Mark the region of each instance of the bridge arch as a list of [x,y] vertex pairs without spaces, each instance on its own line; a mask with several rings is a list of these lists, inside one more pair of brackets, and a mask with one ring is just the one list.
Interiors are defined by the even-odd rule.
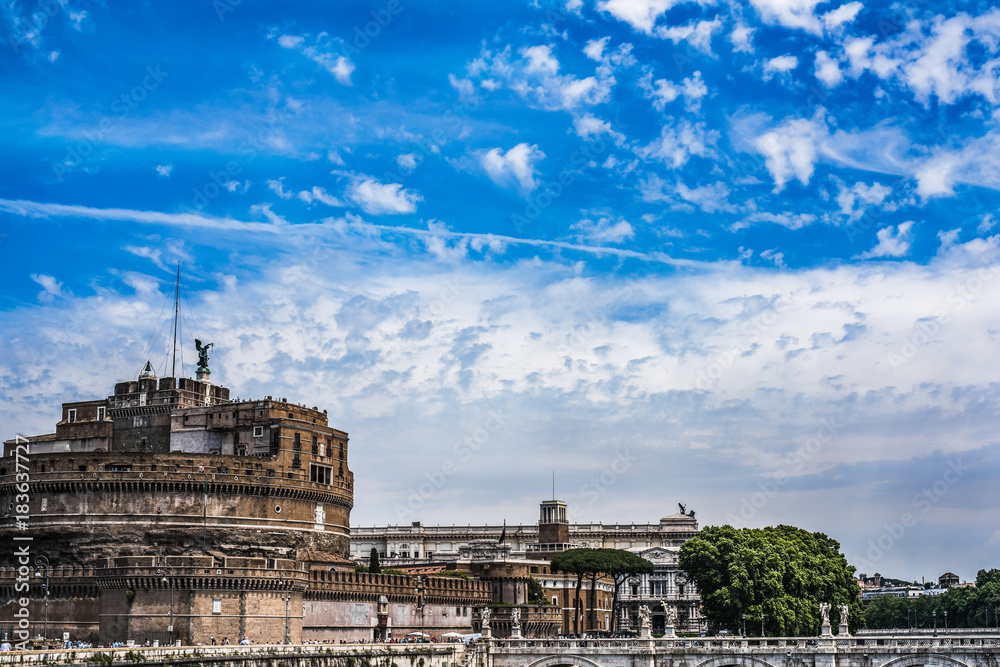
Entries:
[[559,667],[563,666],[578,667],[602,667],[597,662],[576,654],[565,654],[563,655],[554,655],[543,658],[529,664],[528,667]]
[[730,655],[714,657],[697,664],[695,667],[778,667],[770,663],[757,657],[748,655]]
[[944,667],[969,667],[969,665],[961,661],[946,655],[932,654],[923,653],[914,655],[904,656],[883,663],[878,667],[924,667],[928,665],[932,665]]

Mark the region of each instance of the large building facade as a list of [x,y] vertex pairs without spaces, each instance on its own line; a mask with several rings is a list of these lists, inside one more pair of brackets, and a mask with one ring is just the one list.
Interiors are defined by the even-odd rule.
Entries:
[[[484,562],[501,561],[509,567],[517,564],[523,568],[524,576],[536,579],[543,587],[545,603],[559,611],[559,634],[591,632],[639,631],[639,607],[650,607],[654,634],[665,631],[668,614],[675,618],[674,631],[694,633],[703,628],[698,593],[692,584],[688,584],[678,566],[678,556],[681,545],[698,533],[699,527],[694,517],[684,514],[672,514],[653,524],[570,523],[567,518],[567,505],[561,500],[547,500],[540,503],[538,524],[531,525],[424,526],[421,522],[375,527],[354,527],[351,531],[351,557],[361,563],[366,562],[373,547],[377,550],[385,566],[419,570],[434,566],[467,568],[473,566],[477,553]],[[579,608],[576,602],[576,577],[552,571],[548,563],[554,555],[569,548],[624,548],[654,563],[654,574],[639,576],[625,583],[619,592],[619,618],[616,624],[612,614],[613,581],[598,578],[594,597],[590,595],[590,583],[585,581]],[[512,598],[516,590],[505,595],[502,591],[493,598],[501,603],[522,602]],[[591,598],[595,601],[593,611],[589,607]]]

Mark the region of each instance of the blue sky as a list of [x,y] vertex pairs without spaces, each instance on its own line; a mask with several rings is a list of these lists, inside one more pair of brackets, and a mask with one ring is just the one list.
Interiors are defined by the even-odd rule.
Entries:
[[[163,373],[168,342],[159,332],[176,262],[181,262],[190,334],[216,342],[212,376],[241,396],[277,395],[329,409],[332,424],[350,432],[357,487],[354,524],[532,522],[556,470],[557,490],[578,521],[654,522],[685,502],[704,524],[795,524],[832,535],[859,570],[913,579],[995,566],[1000,548],[996,422],[1000,393],[992,368],[1000,327],[997,207],[1000,182],[1000,11],[988,3],[611,0],[520,3],[203,1],[128,5],[44,0],[3,3],[0,54],[0,253],[3,275],[0,363],[0,418],[8,435],[51,431],[59,402],[103,395],[149,360]],[[185,372],[196,357],[188,334]]]

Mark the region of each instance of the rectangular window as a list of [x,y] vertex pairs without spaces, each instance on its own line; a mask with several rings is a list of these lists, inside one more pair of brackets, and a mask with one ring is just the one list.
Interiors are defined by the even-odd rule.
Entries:
[[106,416],[106,408],[103,406],[99,406],[97,409],[97,421],[103,421]]
[[554,606],[558,606],[558,600],[557,596],[553,596],[552,599],[552,603]]
[[264,436],[264,426],[253,426],[253,437],[260,438]]
[[312,452],[313,456],[318,454],[318,440],[317,436],[313,436],[312,439]]
[[298,433],[294,433],[294,444],[293,449],[296,451],[301,451],[301,435]]
[[75,422],[77,418],[77,410],[75,409],[69,409],[68,412],[68,416],[67,421],[70,422]]
[[214,598],[213,603],[212,614],[222,614],[222,598]]
[[314,464],[310,464],[310,481],[313,482],[329,485],[332,481],[332,467]]

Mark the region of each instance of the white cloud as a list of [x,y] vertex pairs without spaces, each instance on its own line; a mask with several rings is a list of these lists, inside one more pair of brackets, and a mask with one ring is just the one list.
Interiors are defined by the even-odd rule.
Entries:
[[551,47],[547,45],[537,45],[520,49],[519,52],[527,62],[525,69],[526,74],[545,74],[554,75],[558,72],[559,66],[558,62],[551,52]]
[[583,50],[586,56],[591,59],[600,62],[603,57],[603,52],[610,38],[611,37],[602,37],[604,38],[588,40]]
[[732,213],[736,212],[736,207],[728,202],[727,198],[730,192],[729,188],[721,182],[699,187],[690,188],[682,182],[678,181],[676,185],[676,191],[681,200],[694,205],[703,212],[712,213],[722,211]]
[[685,118],[675,124],[669,117],[666,124],[661,128],[661,137],[637,151],[641,157],[658,159],[674,169],[684,166],[691,156],[708,157],[715,155],[714,147],[720,136],[717,131],[707,130],[704,123],[692,123]]
[[506,187],[515,182],[522,193],[530,192],[536,188],[538,184],[535,178],[535,165],[546,156],[535,144],[519,143],[504,153],[501,148],[493,148],[479,154],[480,164],[491,179],[497,184]]
[[617,144],[623,143],[626,139],[625,135],[613,129],[610,123],[598,118],[591,114],[587,113],[574,118],[574,128],[578,136],[585,139],[606,135],[613,138]]
[[733,47],[733,52],[754,53],[753,39],[756,29],[750,27],[746,24],[741,22],[735,25],[730,35],[729,39]]
[[348,199],[367,213],[372,215],[391,214],[408,214],[416,211],[416,203],[422,200],[421,196],[397,183],[383,183],[369,176],[354,179],[348,187],[346,195]]
[[419,155],[412,153],[407,153],[405,154],[400,154],[397,158],[397,163],[402,169],[413,170],[417,165]]
[[229,192],[241,194],[246,192],[249,188],[252,181],[246,180],[242,183],[236,180],[232,180],[225,183],[224,186]]
[[786,55],[775,57],[764,62],[763,69],[763,80],[767,81],[772,78],[775,74],[784,74],[798,67],[798,58],[794,56],[786,54]]
[[828,88],[836,87],[843,79],[843,74],[841,71],[837,60],[831,58],[826,51],[818,51],[816,55],[815,64],[815,75]]
[[777,252],[773,249],[768,249],[761,252],[760,256],[764,259],[771,261],[777,268],[784,268],[785,264],[783,258],[785,253]]
[[871,185],[858,181],[851,188],[841,187],[836,199],[840,207],[840,213],[848,216],[853,220],[860,219],[868,207],[881,205],[892,192],[890,187],[875,182]]
[[596,6],[599,11],[610,13],[616,18],[629,24],[635,30],[650,35],[658,18],[675,4],[675,0],[600,0]]
[[273,226],[286,226],[290,223],[283,216],[273,211],[271,203],[265,203],[263,204],[255,204],[250,207],[250,213],[255,216],[259,215],[265,217]]
[[684,25],[674,26],[661,26],[656,28],[655,33],[659,38],[669,39],[676,44],[682,41],[687,41],[695,48],[705,54],[712,55],[711,41],[714,33],[722,27],[722,20],[719,16],[709,20],[692,21]]
[[52,276],[43,274],[33,274],[29,274],[32,280],[43,287],[43,291],[38,294],[39,300],[46,303],[51,302],[56,298],[66,296],[66,294],[63,290],[63,284],[57,280]]
[[602,216],[594,220],[587,218],[583,219],[572,225],[571,229],[581,232],[581,239],[600,244],[609,243],[618,243],[633,238],[634,232],[632,225],[623,218],[612,218],[608,216]]
[[157,174],[163,177],[168,177],[172,174],[173,166],[171,165],[158,165],[154,168]]
[[278,179],[270,179],[266,181],[269,189],[277,194],[281,199],[289,199],[293,197],[295,193],[285,190],[283,183],[285,177],[281,177]]
[[841,27],[846,24],[854,21],[858,14],[864,7],[861,2],[856,0],[847,3],[822,15],[821,19],[827,29],[833,31]]
[[624,65],[635,60],[629,53],[631,46],[624,45],[613,54],[607,55],[592,75],[580,77],[572,74],[559,74],[560,64],[554,53],[551,45],[535,45],[518,49],[521,58],[513,59],[510,45],[497,53],[484,49],[478,58],[466,65],[470,80],[478,80],[481,85],[491,91],[497,90],[504,83],[529,103],[548,110],[573,110],[583,106],[591,106],[607,101],[616,82],[611,61],[615,60]]
[[765,163],[774,180],[776,193],[782,191],[789,180],[795,178],[804,185],[808,185],[817,157],[817,145],[828,134],[825,123],[820,123],[826,113],[821,108],[812,119],[789,119],[773,130],[758,137],[753,143],[758,152],[766,157]]
[[867,70],[882,80],[896,80],[911,91],[917,100],[928,106],[932,97],[945,104],[953,104],[966,96],[980,96],[992,104],[1000,103],[1000,58],[996,58],[1000,39],[1000,8],[993,8],[978,17],[960,13],[946,18],[938,15],[926,20],[911,20],[903,31],[879,43],[869,36],[845,41],[844,50],[850,63],[850,76],[857,77]]
[[328,206],[341,207],[347,205],[337,198],[331,195],[323,188],[319,186],[314,186],[311,190],[305,191],[301,191],[296,195],[300,200],[308,204],[315,202],[319,202]]
[[327,152],[327,157],[328,161],[335,165],[344,166],[345,162],[340,155],[338,151],[332,149]]
[[759,11],[765,23],[775,24],[794,29],[800,29],[816,35],[823,34],[824,28],[835,29],[853,20],[864,5],[857,1],[846,3],[820,16],[815,15],[816,5],[825,4],[826,0],[751,0],[751,4]]
[[[812,224],[817,221],[817,216],[809,213],[795,213],[786,211],[781,213],[761,212],[755,212],[745,217],[746,223],[769,222],[780,225],[792,230],[798,230]],[[748,225],[737,223],[736,228],[741,228]]]
[[283,34],[278,36],[278,44],[283,48],[298,51],[333,75],[338,82],[344,85],[352,85],[351,78],[355,66],[347,57],[336,52],[336,50],[327,33],[320,33],[311,44],[306,45],[310,39],[309,35],[304,36]]
[[912,220],[901,223],[897,227],[890,226],[880,229],[877,233],[878,242],[874,248],[857,256],[858,259],[868,259],[882,257],[901,257],[908,252],[912,242],[912,236],[911,231],[914,224]]

